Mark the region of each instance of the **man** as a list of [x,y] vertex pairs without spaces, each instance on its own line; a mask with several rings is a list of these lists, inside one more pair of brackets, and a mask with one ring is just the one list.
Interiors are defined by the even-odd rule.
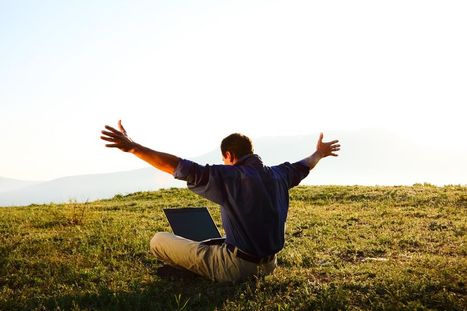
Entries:
[[186,269],[212,280],[221,282],[230,281],[240,281],[259,274],[271,274],[277,265],[276,254],[284,247],[284,230],[289,204],[288,190],[297,185],[322,158],[329,156],[337,156],[336,152],[340,150],[339,141],[323,142],[323,133],[320,134],[315,152],[311,156],[292,164],[288,162],[272,167],[264,166],[260,157],[253,152],[253,147],[249,138],[237,133],[226,137],[221,144],[221,149],[224,165],[200,165],[173,155],[153,150],[136,143],[129,138],[120,121],[118,122],[119,130],[109,126],[102,133],[101,139],[110,142],[107,147],[116,148],[133,154],[160,170],[172,174],[175,178],[187,181],[188,189],[220,205],[223,226],[226,234],[226,241],[216,245],[207,245],[165,232],[156,233],[150,243],[151,251],[162,261],[174,267]]

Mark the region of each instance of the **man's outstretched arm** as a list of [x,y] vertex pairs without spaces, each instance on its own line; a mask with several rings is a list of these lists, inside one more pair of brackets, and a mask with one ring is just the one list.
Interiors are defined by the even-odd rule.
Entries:
[[173,155],[153,150],[136,143],[129,138],[126,131],[123,127],[120,119],[118,124],[119,130],[107,125],[105,127],[106,130],[102,131],[103,136],[99,137],[103,140],[110,142],[110,144],[106,144],[106,147],[113,148],[117,148],[125,152],[131,153],[158,169],[173,175],[176,168],[179,162],[180,158]]
[[316,150],[312,155],[302,160],[301,162],[308,166],[310,170],[315,167],[318,162],[323,158],[330,156],[339,156],[335,153],[340,150],[340,145],[338,140],[334,140],[330,142],[322,142],[323,136],[321,132],[317,143]]

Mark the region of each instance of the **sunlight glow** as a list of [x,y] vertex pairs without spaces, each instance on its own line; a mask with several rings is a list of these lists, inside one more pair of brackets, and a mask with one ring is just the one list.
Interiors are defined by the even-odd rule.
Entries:
[[253,137],[309,134],[323,130],[350,130],[375,127],[392,130],[418,143],[442,148],[455,144],[457,148],[467,149],[466,140],[465,106],[467,102],[467,42],[465,38],[467,6],[466,1],[339,1],[325,2],[303,1],[140,1],[59,2],[12,1],[0,3],[0,128],[3,144],[0,165],[0,175],[23,179],[49,179],[67,175],[123,170],[145,166],[127,155],[105,149],[98,137],[103,124],[115,125],[120,118],[134,140],[156,149],[184,156],[199,155],[218,147],[221,139],[232,132],[242,132]]

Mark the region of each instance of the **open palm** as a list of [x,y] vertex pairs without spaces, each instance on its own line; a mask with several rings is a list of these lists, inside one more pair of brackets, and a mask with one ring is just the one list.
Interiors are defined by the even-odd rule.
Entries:
[[107,131],[100,132],[105,135],[100,138],[111,143],[106,145],[106,147],[114,148],[118,148],[124,152],[128,152],[132,150],[135,146],[135,144],[127,134],[126,131],[122,125],[121,120],[118,121],[119,130],[107,125],[105,127]]
[[334,140],[330,142],[323,142],[323,133],[320,133],[320,135],[317,144],[316,150],[319,155],[323,158],[329,156],[338,156],[335,152],[339,151],[340,149],[340,144],[338,144],[339,140]]

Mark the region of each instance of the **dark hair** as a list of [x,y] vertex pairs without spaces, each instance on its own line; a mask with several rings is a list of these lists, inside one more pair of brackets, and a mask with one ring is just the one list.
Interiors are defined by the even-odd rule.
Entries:
[[239,159],[244,156],[249,154],[253,154],[253,146],[251,140],[246,136],[242,134],[237,133],[233,133],[222,140],[221,145],[221,149],[222,155],[226,156],[225,155],[228,150],[231,153]]

